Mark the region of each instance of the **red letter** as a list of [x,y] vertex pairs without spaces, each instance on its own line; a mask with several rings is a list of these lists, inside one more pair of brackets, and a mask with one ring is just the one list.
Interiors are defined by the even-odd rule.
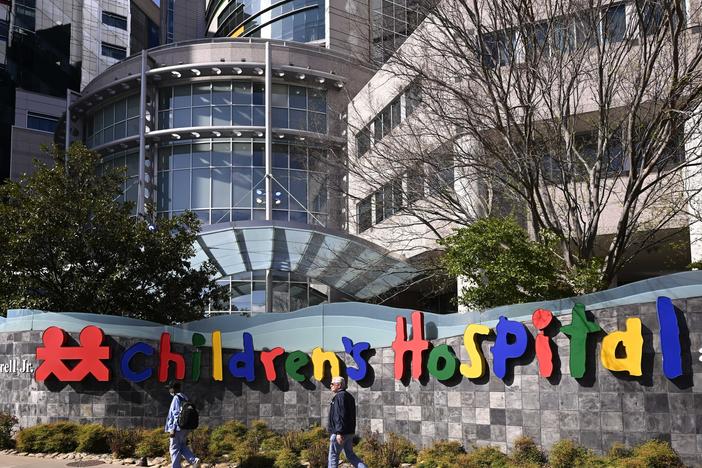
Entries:
[[269,382],[273,382],[277,376],[276,371],[274,365],[274,359],[284,353],[284,348],[280,347],[276,347],[271,350],[267,351],[261,351],[260,359],[264,367],[266,378]]
[[158,377],[160,382],[165,382],[168,378],[169,363],[174,362],[176,366],[176,379],[181,380],[185,378],[185,364],[184,357],[181,355],[176,353],[172,353],[170,349],[170,334],[164,331],[161,336],[159,352],[159,375]]
[[538,362],[540,375],[544,377],[551,377],[553,370],[553,361],[552,350],[550,346],[550,337],[546,336],[543,330],[552,322],[553,317],[552,312],[544,309],[538,309],[533,313],[532,322],[539,332],[535,339],[536,354]]
[[419,379],[422,373],[423,361],[423,354],[429,347],[429,342],[424,339],[424,332],[423,313],[415,311],[411,314],[412,326],[412,340],[407,342],[406,325],[406,319],[400,315],[396,319],[396,338],[392,345],[395,355],[394,372],[396,381],[402,379],[405,372],[404,365],[404,357],[406,352],[412,352],[411,371],[411,375],[415,380]]

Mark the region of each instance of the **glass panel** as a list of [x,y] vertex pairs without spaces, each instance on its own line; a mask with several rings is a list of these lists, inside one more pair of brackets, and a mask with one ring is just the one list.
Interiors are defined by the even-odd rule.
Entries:
[[127,117],[134,117],[139,116],[140,102],[139,95],[135,95],[128,98],[127,103]]
[[272,93],[272,106],[283,107],[288,108],[288,86],[279,84],[274,84],[271,91]]
[[190,145],[182,145],[174,146],[173,149],[172,168],[177,169],[190,168]]
[[320,112],[326,112],[326,94],[324,90],[310,89],[308,92],[308,109],[313,111]]
[[172,100],[172,104],[173,108],[182,108],[191,106],[191,94],[190,85],[185,85],[183,86],[178,86],[173,88],[174,95]]
[[289,86],[289,108],[306,109],[307,107],[307,93],[306,88],[297,86]]
[[289,216],[290,214],[289,218],[291,222],[297,222],[305,224],[307,223],[307,214],[306,212],[298,211],[290,211]]
[[265,293],[266,295],[265,287],[265,283],[259,282],[253,282],[252,305],[252,312],[265,312]]
[[308,112],[309,126],[309,131],[319,133],[326,133],[327,129],[326,122],[326,114],[313,112]]
[[305,147],[297,146],[290,146],[290,169],[307,169],[307,151]]
[[252,110],[250,106],[232,106],[232,119],[233,125],[246,126],[252,126]]
[[232,210],[232,221],[236,222],[237,221],[247,221],[251,219],[251,210],[247,209],[248,210]]
[[192,126],[211,126],[211,107],[196,107],[192,109],[192,115],[193,117],[192,122]]
[[192,145],[192,167],[209,167],[210,163],[210,143],[199,143]]
[[251,143],[238,143],[234,142],[233,145],[233,166],[251,166]]
[[157,211],[166,211],[170,208],[169,186],[169,173],[160,173],[158,179],[158,186]]
[[272,312],[285,312],[289,311],[289,287],[288,283],[277,283],[273,283],[273,302],[272,306],[273,308]]
[[219,143],[213,143],[212,152],[212,166],[231,166],[231,160],[230,143],[217,142]]
[[208,83],[206,84],[193,85],[192,105],[195,106],[209,105],[211,102],[211,95],[210,91],[211,85]]
[[265,108],[262,106],[254,106],[252,110],[253,110],[253,125],[256,126],[264,126],[265,124]]
[[229,105],[232,103],[231,92],[231,83],[213,83],[212,96],[212,103],[216,105]]
[[273,107],[272,110],[272,127],[277,128],[288,128],[288,108]]
[[168,111],[163,111],[165,112],[159,112],[158,117],[158,128],[161,129],[171,128],[172,127],[172,123],[171,119],[172,113]]
[[168,170],[170,166],[171,147],[167,146],[168,147],[163,147],[159,148],[158,157],[158,170],[163,171]]
[[309,179],[309,204],[308,206],[311,211],[318,212],[326,212],[327,193],[326,192],[326,180],[321,174],[312,174],[311,172]]
[[281,144],[272,144],[272,161],[273,167],[286,168],[288,167],[288,146]]
[[172,102],[172,88],[162,88],[158,90],[159,96],[159,110],[164,109],[170,109]]
[[251,169],[247,167],[242,168],[236,167],[232,169],[232,207],[247,208],[251,207],[251,198],[250,194],[252,186],[251,173]]
[[232,288],[231,293],[231,311],[251,311],[251,282],[232,282],[231,285]]
[[290,123],[289,128],[294,129],[303,130],[307,130],[307,112],[305,111],[296,110],[290,109]]
[[251,83],[239,83],[235,82],[233,85],[232,102],[235,104],[240,104],[251,105],[252,101],[252,88]]
[[265,88],[263,83],[253,83],[253,101],[252,101],[254,105],[265,105],[265,92],[264,88]]
[[115,140],[126,137],[126,124],[125,122],[121,122],[114,125],[114,136]]
[[204,224],[209,224],[209,210],[196,210],[198,211],[193,211],[193,212],[201,223]]
[[264,166],[265,162],[264,158],[265,148],[264,144],[258,143],[253,143],[253,166]]
[[328,288],[324,285],[316,284],[311,284],[309,290],[309,306],[321,304],[327,301]]
[[178,109],[173,112],[173,128],[190,127],[191,125],[191,110],[188,108],[184,109]]
[[216,168],[212,170],[212,207],[230,207],[230,185],[231,170],[228,168]]
[[230,220],[230,210],[211,210],[211,224],[224,223],[228,223]]
[[192,171],[192,198],[191,205],[193,209],[202,208],[209,208],[210,204],[209,196],[210,194],[210,169],[197,169]]
[[104,110],[104,126],[107,127],[113,125],[115,120],[114,119],[114,105],[108,105]]
[[232,121],[231,116],[231,106],[216,106],[212,108],[212,125],[217,126],[230,126]]
[[290,208],[294,210],[304,210],[307,206],[307,173],[303,171],[290,170],[290,191],[292,196],[290,202]]
[[139,157],[138,153],[134,152],[135,153],[130,153],[126,155],[127,177],[138,176],[139,172]]
[[253,171],[252,188],[253,186],[252,195],[252,202],[254,208],[265,208],[265,188],[264,175],[265,173],[263,169],[255,168]]
[[290,286],[290,310],[292,311],[300,309],[308,306],[307,289],[307,285],[301,285],[292,283]]
[[274,208],[279,209],[288,209],[288,199],[289,197],[287,192],[288,184],[288,174],[287,170],[274,170],[273,175],[275,180],[273,186],[274,193],[273,194],[273,200]]
[[132,118],[127,121],[127,135],[135,135],[139,133],[139,119],[138,117],[136,118]]
[[185,210],[190,208],[190,189],[189,191],[190,183],[190,172],[186,170],[172,172],[172,197],[171,195],[172,203],[171,210],[175,211],[180,210]]

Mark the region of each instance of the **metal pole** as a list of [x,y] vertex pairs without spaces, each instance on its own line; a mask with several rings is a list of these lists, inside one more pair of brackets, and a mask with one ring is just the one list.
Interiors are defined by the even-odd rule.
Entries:
[[[66,93],[66,102],[65,125],[65,153],[67,154],[70,144],[70,112],[71,94],[71,90],[67,88]],[[64,156],[67,158],[67,155]]]
[[[273,197],[272,156],[272,70],[270,42],[266,42],[265,47],[265,81],[264,85],[265,101],[265,161],[266,221],[272,221]],[[266,275],[266,312],[271,312],[273,307],[273,290],[272,271],[267,268]]]
[[137,210],[137,216],[145,214],[145,133],[146,91],[146,76],[147,56],[146,49],[143,49],[141,57],[140,92],[139,145],[139,164],[138,187]]

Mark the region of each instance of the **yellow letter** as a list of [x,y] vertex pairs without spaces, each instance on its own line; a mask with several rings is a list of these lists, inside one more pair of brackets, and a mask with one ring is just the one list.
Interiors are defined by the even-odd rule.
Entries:
[[481,350],[477,345],[475,335],[488,335],[490,332],[490,328],[484,325],[470,324],[466,329],[464,333],[464,345],[468,353],[471,364],[461,364],[460,369],[461,374],[467,378],[479,378],[484,375],[486,367],[485,360]]
[[222,381],[223,379],[222,352],[221,331],[215,330],[212,334],[212,372],[213,380],[218,381]]
[[[609,334],[603,338],[601,346],[601,361],[604,368],[614,371],[626,371],[633,376],[642,376],[641,365],[643,341],[641,330],[641,320],[637,318],[630,318],[626,320],[626,331],[616,331]],[[616,357],[616,349],[620,342],[625,347],[626,356],[622,358]]]
[[329,361],[331,368],[331,376],[335,377],[340,375],[340,368],[339,359],[336,354],[330,351],[325,352],[319,347],[313,349],[312,358],[314,373],[314,377],[318,382],[323,380],[325,363]]

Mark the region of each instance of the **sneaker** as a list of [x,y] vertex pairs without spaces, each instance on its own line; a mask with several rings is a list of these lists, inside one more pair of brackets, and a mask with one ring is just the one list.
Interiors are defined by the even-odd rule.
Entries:
[[192,465],[193,468],[200,468],[201,464],[201,460],[199,458],[195,458],[195,459]]

